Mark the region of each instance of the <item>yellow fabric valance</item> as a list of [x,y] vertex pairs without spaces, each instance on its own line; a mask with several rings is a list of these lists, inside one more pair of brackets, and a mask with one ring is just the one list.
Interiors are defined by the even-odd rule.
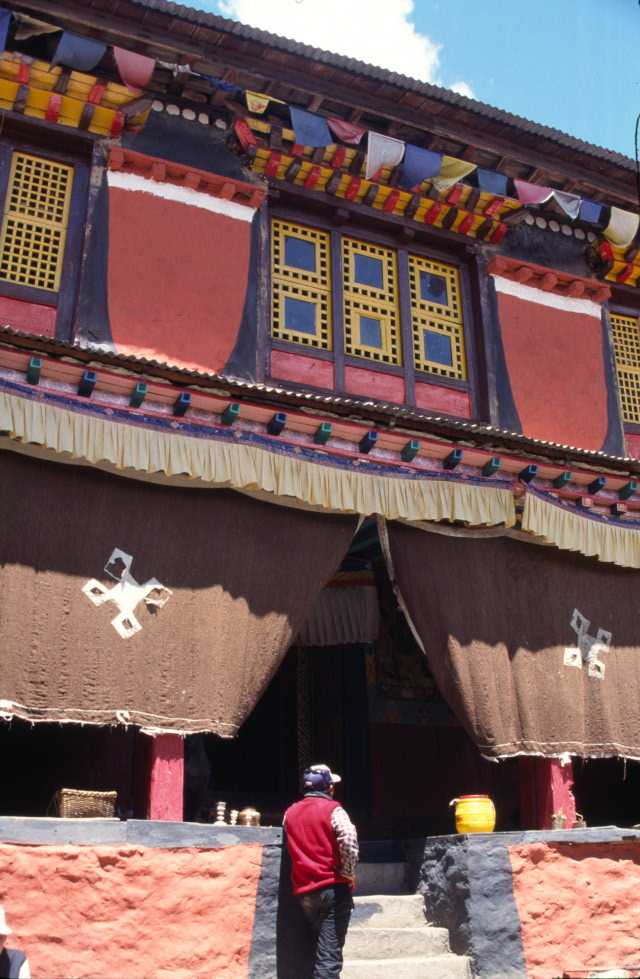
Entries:
[[640,568],[640,530],[605,522],[567,510],[556,504],[549,502],[530,492],[526,495],[522,520],[522,529],[559,548],[578,552],[586,556],[594,557],[603,562],[611,562],[623,567]]
[[286,505],[288,500],[295,500],[314,508],[337,513],[378,514],[390,519],[410,521],[464,521],[473,525],[514,525],[515,511],[512,494],[508,488],[469,484],[461,481],[387,476],[333,466],[329,454],[326,464],[240,442],[217,441],[213,438],[199,438],[127,424],[0,392],[0,429],[24,443],[31,443],[94,465],[109,464],[119,470],[131,470],[143,474],[164,474],[168,481],[185,475],[208,486],[227,487],[272,498]]

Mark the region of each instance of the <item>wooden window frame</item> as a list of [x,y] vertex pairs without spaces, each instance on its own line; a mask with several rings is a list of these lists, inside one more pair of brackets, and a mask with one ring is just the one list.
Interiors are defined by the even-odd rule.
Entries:
[[[399,240],[398,235],[351,222],[346,223],[337,228],[325,215],[281,204],[264,210],[264,222],[262,256],[263,268],[268,270],[268,281],[263,293],[264,310],[258,315],[264,340],[259,340],[259,369],[263,377],[271,377],[270,351],[274,350],[310,356],[334,363],[334,392],[345,395],[345,367],[357,367],[402,377],[405,383],[404,405],[416,406],[416,381],[468,393],[471,405],[471,417],[476,417],[480,402],[479,377],[475,367],[477,354],[473,327],[474,319],[471,285],[471,259],[443,249],[439,243],[405,242]],[[271,223],[274,218],[328,232],[331,236],[330,251],[332,268],[331,291],[333,350],[314,348],[274,338],[271,332]],[[346,237],[393,249],[396,255],[397,282],[400,332],[403,364],[396,365],[347,354],[344,347],[343,314],[342,240]],[[421,369],[414,364],[413,348],[414,336],[409,274],[409,258],[410,254],[454,267],[459,275],[462,327],[466,364],[466,380],[443,376]],[[312,386],[286,382],[294,388],[304,389]],[[316,390],[326,392],[327,388],[317,386]]]
[[[620,388],[619,375],[619,366],[617,360],[613,330],[613,326],[611,320],[611,316],[620,316],[637,320],[638,325],[639,339],[639,352],[640,350],[640,308],[627,306],[614,301],[610,303],[607,313],[607,321],[616,379],[616,382]],[[624,417],[623,405],[621,395],[619,399],[620,415],[620,422],[624,431],[633,434],[640,434],[640,422],[627,421]],[[638,380],[638,389],[640,398],[640,366],[637,370]],[[634,369],[633,373],[637,373]]]
[[50,147],[50,134],[40,133],[36,130],[26,135],[20,130],[10,129],[0,137],[0,207],[3,217],[10,176],[13,155],[15,151],[32,155],[73,167],[73,181],[71,190],[63,259],[60,275],[60,288],[54,291],[23,285],[0,279],[0,296],[54,308],[56,312],[56,337],[63,339],[69,339],[77,297],[82,246],[84,236],[89,184],[90,164],[87,152],[72,153]]

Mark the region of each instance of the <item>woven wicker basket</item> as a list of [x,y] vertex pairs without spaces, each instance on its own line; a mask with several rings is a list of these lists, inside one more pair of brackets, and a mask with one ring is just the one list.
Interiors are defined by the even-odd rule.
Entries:
[[94,791],[63,788],[58,791],[54,798],[54,805],[57,816],[64,818],[114,818],[117,799],[117,791]]

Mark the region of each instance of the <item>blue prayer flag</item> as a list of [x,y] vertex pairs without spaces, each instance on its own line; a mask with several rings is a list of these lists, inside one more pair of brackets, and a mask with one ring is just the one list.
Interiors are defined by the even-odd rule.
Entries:
[[409,190],[418,185],[424,180],[438,175],[441,168],[442,154],[407,143],[400,173],[399,184],[402,188]]
[[583,199],[581,202],[579,214],[579,219],[587,223],[597,224],[600,220],[602,213],[603,205],[597,202],[592,201],[588,199]]
[[333,142],[327,122],[325,118],[290,105],[291,120],[295,135],[296,144],[311,147],[325,147]]
[[478,168],[477,173],[478,186],[480,190],[489,193],[500,196],[507,196],[507,177],[494,171]]
[[211,75],[202,74],[199,76],[210,82],[213,86],[221,91],[230,93],[235,95],[242,92],[242,88],[236,84],[219,79]]
[[99,63],[106,51],[106,44],[65,31],[61,37],[52,60],[52,65],[60,64],[72,69],[80,71],[90,71]]
[[6,43],[11,17],[11,12],[4,8],[0,8],[0,48],[3,52],[6,48]]

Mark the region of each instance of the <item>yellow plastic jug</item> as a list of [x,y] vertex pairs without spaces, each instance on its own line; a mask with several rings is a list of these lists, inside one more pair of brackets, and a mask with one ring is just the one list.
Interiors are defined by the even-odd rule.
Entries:
[[494,831],[496,820],[496,811],[493,802],[488,795],[465,795],[451,801],[450,806],[455,805],[456,832],[461,833],[469,833],[490,832]]

